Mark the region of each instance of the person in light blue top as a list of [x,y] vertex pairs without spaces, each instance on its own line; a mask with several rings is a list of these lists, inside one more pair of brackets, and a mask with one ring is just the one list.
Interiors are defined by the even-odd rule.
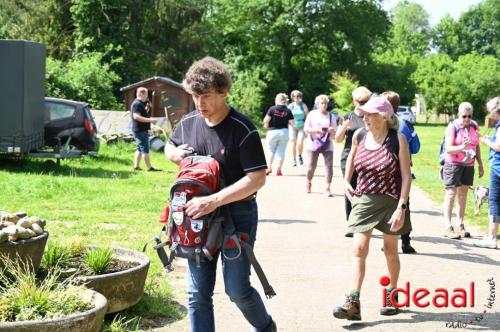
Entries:
[[489,209],[489,217],[490,221],[488,234],[484,236],[482,240],[477,241],[473,243],[476,246],[485,248],[496,249],[497,247],[497,234],[500,223],[500,128],[500,97],[498,96],[489,101],[487,104],[487,109],[490,114],[490,117],[496,121],[495,129],[491,138],[485,137],[480,137],[480,142],[486,145],[490,148],[489,157],[490,168]]
[[298,160],[301,166],[304,162],[302,157],[303,147],[303,143],[305,136],[304,131],[304,127],[305,119],[309,111],[306,104],[302,100],[303,94],[298,90],[293,90],[290,95],[293,102],[287,106],[291,111],[294,118],[294,125],[289,127],[289,139],[292,144],[293,166],[297,166],[297,151],[298,153]]

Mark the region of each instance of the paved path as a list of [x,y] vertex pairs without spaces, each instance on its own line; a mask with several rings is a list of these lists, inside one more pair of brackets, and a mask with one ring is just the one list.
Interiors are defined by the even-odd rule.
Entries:
[[[344,302],[344,293],[350,288],[352,246],[350,238],[345,238],[344,201],[341,174],[338,158],[340,148],[337,144],[333,186],[334,197],[329,198],[321,194],[324,179],[323,164],[319,162],[317,174],[313,180],[313,193],[305,194],[305,167],[288,167],[291,159],[289,155],[282,177],[269,176],[266,185],[259,193],[258,198],[260,219],[256,247],[256,254],[277,294],[273,299],[265,300],[266,306],[277,323],[279,331],[341,331],[345,330],[384,331],[391,329],[403,329],[407,331],[450,331],[445,322],[469,322],[476,319],[481,321],[468,325],[467,329],[486,331],[500,330],[500,250],[473,248],[471,239],[461,240],[451,240],[441,237],[442,225],[440,208],[429,199],[417,186],[426,186],[418,181],[418,172],[411,193],[412,219],[413,223],[412,244],[419,253],[415,255],[400,255],[401,265],[400,286],[409,280],[411,292],[423,286],[432,292],[426,299],[432,298],[436,288],[446,288],[452,296],[454,288],[464,288],[469,292],[470,281],[475,282],[475,306],[464,308],[436,308],[432,306],[420,308],[412,304],[397,316],[387,317],[378,315],[382,300],[382,287],[379,283],[380,277],[387,274],[384,255],[381,251],[382,243],[381,232],[374,231],[361,298],[363,321],[355,323],[333,318],[332,308]],[[217,331],[252,331],[235,306],[224,293],[220,268],[214,298]],[[497,296],[492,310],[485,307],[490,290],[486,280],[492,276],[497,284]],[[162,328],[157,331],[188,331],[187,318]],[[256,276],[252,275],[253,286],[262,294],[262,290]],[[185,293],[180,293],[178,301],[183,304],[187,303]],[[480,237],[481,231],[471,228],[472,237]]]

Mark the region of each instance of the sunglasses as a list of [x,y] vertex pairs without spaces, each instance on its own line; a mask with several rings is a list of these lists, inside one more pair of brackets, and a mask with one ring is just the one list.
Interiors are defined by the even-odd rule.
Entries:
[[470,115],[464,115],[460,116],[464,119],[467,118],[472,118],[472,116]]

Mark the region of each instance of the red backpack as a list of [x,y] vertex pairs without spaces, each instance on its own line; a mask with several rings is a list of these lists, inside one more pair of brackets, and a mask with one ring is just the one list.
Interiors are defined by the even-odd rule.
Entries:
[[[248,234],[236,232],[228,207],[224,206],[218,208],[209,214],[195,220],[189,217],[185,212],[186,203],[194,197],[205,196],[218,192],[224,187],[220,166],[217,160],[209,156],[190,155],[181,160],[177,177],[170,190],[169,203],[163,210],[160,216],[160,223],[164,224],[162,231],[166,232],[167,242],[161,242],[161,235],[154,238],[156,242],[156,250],[167,272],[173,271],[171,263],[175,257],[179,257],[196,260],[198,267],[202,261],[211,261],[220,249],[225,259],[232,260],[239,258],[243,248],[246,253],[264,288],[265,293],[268,298],[276,295],[254,255],[252,246],[246,242],[249,238]],[[229,257],[224,250],[238,248],[237,254]],[[164,249],[165,245],[170,248],[170,254],[168,257]]]
[[219,208],[197,220],[192,219],[184,213],[186,203],[194,197],[210,195],[217,192],[221,189],[221,179],[219,163],[212,157],[194,155],[182,159],[179,165],[180,169],[170,191],[169,203],[164,209],[160,217],[160,222],[164,224],[168,238],[167,240],[171,253],[179,257],[195,259],[198,263],[206,259],[212,260],[215,253],[221,248],[223,239],[222,224],[222,209]]

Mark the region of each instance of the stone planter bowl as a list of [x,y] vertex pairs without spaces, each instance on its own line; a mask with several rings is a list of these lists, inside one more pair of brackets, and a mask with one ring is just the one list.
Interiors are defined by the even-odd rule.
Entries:
[[[128,249],[118,248],[113,248],[113,256],[118,259],[126,261],[137,262],[139,265],[127,270],[107,274],[82,277],[87,287],[96,291],[104,295],[108,301],[108,309],[107,313],[114,313],[128,308],[138,303],[144,292],[144,287],[150,263],[149,257],[142,253]],[[87,248],[95,248],[92,245]]]
[[[15,242],[5,242],[0,245],[0,254],[6,256],[15,261],[19,260],[26,264],[32,265],[34,272],[38,271],[42,258],[49,234],[49,233],[45,231],[40,235],[29,239],[23,240],[19,240]],[[3,267],[0,261],[0,268]]]
[[86,289],[82,295],[83,298],[88,299],[94,304],[94,308],[84,312],[75,314],[67,317],[57,319],[9,322],[0,323],[0,332],[66,332],[70,331],[75,332],[98,332],[101,328],[107,308],[107,301],[104,296],[92,290]]

